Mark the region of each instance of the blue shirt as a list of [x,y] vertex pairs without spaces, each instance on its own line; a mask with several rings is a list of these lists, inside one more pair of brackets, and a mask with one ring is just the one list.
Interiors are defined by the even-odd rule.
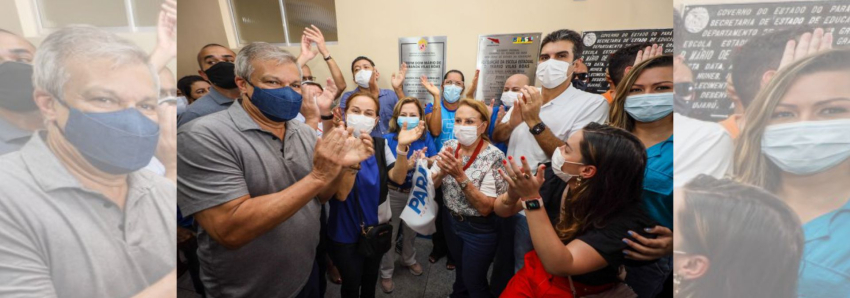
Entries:
[[[410,158],[416,150],[419,150],[426,147],[425,156],[429,157],[437,155],[438,151],[434,147],[434,141],[430,133],[423,133],[424,137],[417,140],[410,144],[410,148],[406,157]],[[397,133],[389,133],[384,136],[393,155],[397,157],[396,149],[398,144]],[[412,185],[412,179],[415,168],[409,170],[407,173],[406,179],[404,183],[401,187],[403,189],[409,189]],[[387,183],[395,184],[394,182],[390,181]]]
[[4,119],[0,117],[0,155],[2,155],[11,152],[17,151],[29,140],[33,133],[25,131],[10,123]]
[[441,107],[441,116],[442,122],[441,129],[440,133],[435,141],[435,146],[438,151],[442,150],[442,147],[445,142],[449,140],[455,139],[454,134],[453,136],[454,121],[456,110],[450,110],[446,108],[444,104]]
[[[337,243],[350,244],[357,243],[360,232],[361,216],[355,208],[361,208],[362,212],[362,218],[366,226],[374,225],[378,223],[378,210],[380,191],[380,178],[378,172],[378,164],[375,155],[361,162],[361,169],[356,176],[354,186],[344,202],[334,199],[329,200],[330,210],[328,220],[327,233],[331,240]],[[359,202],[360,206],[355,205],[355,200],[354,195],[355,187],[359,197]]]
[[848,202],[839,209],[821,216],[803,225],[805,240],[804,250],[802,255],[798,288],[799,297],[850,297],[850,199]]
[[[505,154],[507,154],[507,144],[502,142],[493,142],[493,133],[497,124],[496,121],[498,117],[498,113],[499,107],[494,106],[491,113],[491,117],[489,126],[488,131],[488,135],[490,139],[492,144],[499,149]],[[507,111],[511,108],[505,107],[506,111]]]
[[[379,96],[379,101],[380,105],[379,110],[379,121],[377,127],[372,131],[371,135],[374,137],[380,137],[389,132],[389,124],[392,117],[394,107],[399,100],[399,99],[394,91],[387,89],[380,89]],[[359,86],[357,89],[344,93],[340,100],[339,106],[344,112],[346,105],[346,101],[353,93],[359,91]]]
[[653,146],[647,149],[647,162],[644,181],[644,189],[642,195],[642,206],[649,216],[663,226],[668,228],[673,229],[673,138],[672,134],[668,139]]
[[179,127],[197,118],[225,110],[234,102],[234,100],[223,95],[214,88],[210,88],[207,94],[190,104],[182,114],[178,118],[177,126]]

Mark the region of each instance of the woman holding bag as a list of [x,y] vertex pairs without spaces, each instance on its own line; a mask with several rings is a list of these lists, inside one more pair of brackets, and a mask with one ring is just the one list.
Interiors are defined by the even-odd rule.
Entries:
[[558,199],[562,202],[560,222],[553,228],[542,202],[539,191],[544,178],[544,165],[540,165],[535,177],[523,156],[521,168],[512,160],[504,162],[508,165],[500,173],[509,185],[508,191],[497,199],[494,211],[504,218],[525,209],[534,250],[526,254],[524,266],[512,279],[502,294],[503,297],[582,297],[590,295],[600,295],[595,297],[637,297],[619,278],[619,267],[626,262],[622,251],[628,247],[621,234],[650,236],[642,229],[654,223],[639,206],[647,157],[644,147],[636,137],[624,130],[591,122],[586,127],[570,136],[566,144],[558,148],[552,155],[553,171],[559,179],[566,181],[567,185]]
[[[411,274],[418,276],[423,274],[422,266],[416,262],[416,255],[414,244],[416,233],[402,221],[399,217],[407,204],[410,194],[415,163],[418,158],[429,158],[438,154],[433,145],[433,139],[429,133],[423,133],[421,137],[410,143],[407,155],[408,161],[407,168],[409,169],[403,184],[398,184],[392,181],[388,182],[390,204],[392,212],[392,243],[396,243],[396,238],[399,228],[403,229],[403,244],[401,254],[402,265],[408,268]],[[399,134],[406,126],[409,130],[419,127],[421,123],[425,123],[424,109],[418,99],[413,97],[404,97],[395,105],[388,132],[384,137],[393,155],[397,156],[396,148],[405,146],[399,143]],[[386,293],[391,293],[394,289],[394,284],[392,280],[395,265],[393,252],[388,252],[383,257],[381,264],[381,288]]]
[[[327,230],[331,241],[330,254],[342,277],[341,298],[370,298],[375,297],[375,285],[377,281],[380,262],[383,255],[389,248],[391,228],[388,223],[390,217],[387,208],[383,208],[388,192],[387,184],[389,179],[398,184],[403,183],[407,174],[408,166],[407,155],[409,144],[419,138],[424,130],[424,123],[413,129],[403,129],[398,136],[398,159],[394,156],[383,138],[374,138],[372,143],[374,148],[373,155],[356,166],[345,169],[331,185],[339,185],[334,198],[330,203],[330,211]],[[377,123],[379,112],[378,100],[374,96],[364,93],[357,93],[348,98],[345,113],[345,124],[356,137],[371,139],[370,133]],[[325,120],[324,127],[328,128],[332,125],[329,120]],[[376,235],[375,230],[381,233]]]
[[487,280],[488,269],[495,255],[498,236],[494,219],[491,215],[495,198],[507,190],[507,185],[497,171],[502,168],[503,153],[489,142],[487,136],[488,123],[490,118],[488,109],[483,103],[470,99],[463,99],[459,101],[454,120],[454,139],[445,142],[435,164],[432,168],[432,177],[436,188],[442,186],[445,203],[441,213],[450,254],[458,259],[452,297],[492,297]]

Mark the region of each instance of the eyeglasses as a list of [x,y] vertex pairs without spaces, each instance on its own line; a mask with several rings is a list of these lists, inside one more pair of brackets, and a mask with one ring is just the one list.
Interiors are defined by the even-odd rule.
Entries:
[[681,82],[679,83],[675,83],[674,86],[675,97],[682,100],[689,101],[691,100],[694,94],[695,90],[694,84],[691,82]]
[[463,87],[464,85],[465,84],[461,81],[457,81],[448,80],[444,81],[444,85],[454,85],[458,87]]

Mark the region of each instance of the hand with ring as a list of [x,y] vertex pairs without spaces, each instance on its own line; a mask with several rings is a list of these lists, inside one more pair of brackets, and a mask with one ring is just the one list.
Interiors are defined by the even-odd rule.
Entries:
[[520,167],[509,157],[510,161],[504,160],[504,170],[500,169],[499,172],[502,177],[506,180],[509,186],[509,192],[513,192],[523,198],[532,198],[539,197],[539,190],[545,179],[544,176],[545,165],[541,165],[538,167],[537,174],[532,177],[530,167],[524,156],[521,157],[522,167]]

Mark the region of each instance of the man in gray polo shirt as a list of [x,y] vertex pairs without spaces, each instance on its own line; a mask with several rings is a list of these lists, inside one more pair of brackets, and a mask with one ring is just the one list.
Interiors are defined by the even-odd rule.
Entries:
[[[338,128],[326,132],[318,143],[315,130],[294,119],[301,107],[301,75],[295,56],[268,43],[252,43],[241,50],[236,59],[237,85],[244,95],[227,110],[200,118],[178,128],[178,204],[184,216],[194,215],[200,226],[198,237],[201,275],[208,297],[318,297],[318,275],[314,259],[319,239],[319,205],[332,197],[335,188],[327,187],[335,182],[343,168],[355,165],[373,154],[371,137],[365,134],[358,138],[350,137],[350,130]],[[330,106],[336,91],[332,83],[319,95],[313,93],[314,88],[304,90],[304,97],[311,98],[315,95],[323,115],[331,115]]]
[[0,157],[0,297],[172,297],[176,291],[175,252],[175,184],[142,169],[154,155],[159,135],[157,108],[158,82],[156,73],[148,63],[148,55],[134,44],[111,33],[92,27],[73,26],[60,29],[47,37],[35,57],[33,65],[34,100],[46,122],[46,131],[37,131],[19,151]]

